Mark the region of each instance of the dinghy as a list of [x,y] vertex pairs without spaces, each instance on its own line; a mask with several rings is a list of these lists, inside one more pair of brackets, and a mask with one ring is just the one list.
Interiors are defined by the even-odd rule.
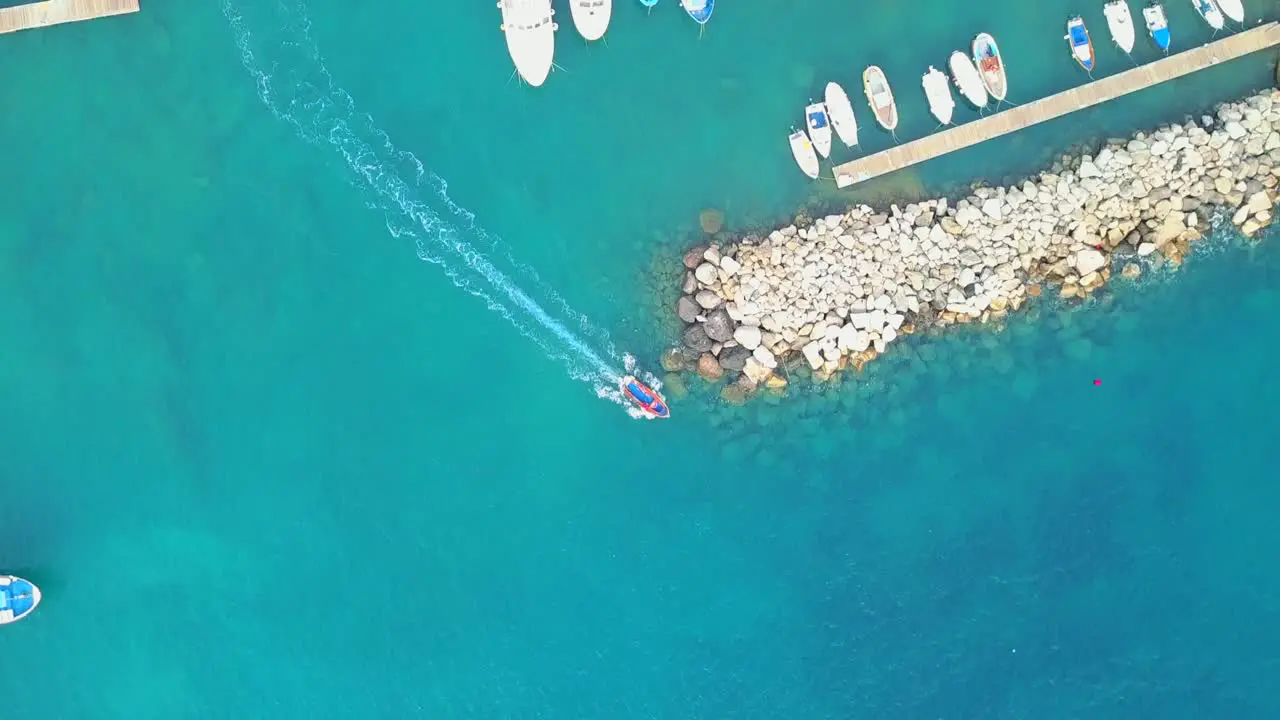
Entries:
[[670,409],[660,394],[656,391],[638,380],[633,376],[624,376],[619,381],[619,386],[625,397],[629,400],[646,416],[651,419],[664,419],[670,417]]
[[893,133],[898,123],[898,112],[892,91],[882,70],[877,66],[870,66],[864,70],[863,76],[864,92],[879,124],[885,129]]
[[810,103],[805,110],[807,131],[817,152],[824,158],[829,157],[832,145],[832,130],[828,113],[823,103]]
[[1223,28],[1224,24],[1224,17],[1218,6],[1214,0],[1191,0],[1197,11],[1208,25],[1215,31]]
[[1245,17],[1244,11],[1241,0],[1217,0],[1221,12],[1228,18],[1238,23],[1243,24]]
[[974,40],[972,44],[972,54],[974,62],[979,71],[984,85],[992,97],[999,102],[1005,99],[1007,92],[1007,83],[1005,69],[1000,51],[993,37],[986,33],[981,33]]
[[946,75],[931,65],[928,72],[922,76],[922,85],[930,106],[931,111],[941,124],[946,125],[951,123],[955,104]]
[[648,8],[653,8],[657,4],[658,0],[640,0],[641,4]]
[[1108,27],[1113,40],[1122,51],[1128,54],[1134,50],[1135,32],[1130,9],[1125,0],[1113,0],[1104,5],[1104,14],[1107,20]]
[[559,28],[552,20],[554,13],[550,0],[499,0],[497,7],[502,11],[503,21],[501,29],[504,33],[509,52],[520,76],[530,85],[536,87],[544,83],[553,65],[554,43],[554,32]]
[[39,588],[29,581],[13,576],[0,576],[0,625],[16,622],[30,614],[40,604],[41,594]]
[[1171,43],[1171,37],[1165,12],[1163,6],[1157,2],[1143,8],[1143,17],[1150,36],[1155,44],[1162,50],[1167,52]]
[[612,0],[571,0],[570,5],[571,13],[574,24],[580,35],[589,42],[601,39],[607,30],[611,18]]
[[793,130],[789,137],[789,142],[793,156],[797,164],[806,175],[812,179],[817,179],[820,171],[819,159],[812,144],[803,130]]
[[841,86],[834,82],[829,82],[825,89],[824,99],[831,122],[836,134],[846,146],[851,147],[858,145],[858,134],[857,121],[850,100]]
[[1076,16],[1067,21],[1067,35],[1063,37],[1069,42],[1073,56],[1080,66],[1088,72],[1091,72],[1095,64],[1095,57],[1092,42],[1082,17]]
[[711,17],[713,10],[714,0],[680,0],[682,6],[690,17],[700,24],[705,24]]
[[988,94],[978,71],[971,59],[964,52],[954,51],[949,58],[949,67],[954,81],[962,96],[976,108],[981,109],[988,103]]

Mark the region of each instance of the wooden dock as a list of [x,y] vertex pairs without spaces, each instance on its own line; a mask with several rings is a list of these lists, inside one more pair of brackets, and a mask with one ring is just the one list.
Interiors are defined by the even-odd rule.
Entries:
[[896,147],[837,166],[833,170],[838,187],[842,188],[956,151],[1043,122],[1198,71],[1202,69],[1280,44],[1280,23],[1270,22],[1193,49],[1016,107],[996,113]]
[[0,9],[0,34],[53,25],[137,12],[140,10],[139,0],[47,0],[43,2],[38,2]]

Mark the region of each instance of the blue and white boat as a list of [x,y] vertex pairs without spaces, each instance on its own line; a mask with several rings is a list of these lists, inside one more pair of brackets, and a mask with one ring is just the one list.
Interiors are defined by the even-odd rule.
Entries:
[[1166,52],[1170,49],[1171,37],[1164,8],[1160,3],[1153,3],[1143,9],[1143,17],[1150,36],[1155,44],[1162,50]]
[[713,12],[714,0],[680,0],[682,6],[689,15],[691,17],[700,24],[705,24],[710,18]]
[[640,3],[647,8],[652,8],[657,5],[658,0],[640,0]]
[[13,576],[0,576],[0,625],[16,622],[30,614],[38,605],[41,599],[41,594],[39,588],[29,581]]
[[1086,26],[1081,16],[1075,16],[1067,21],[1067,33],[1065,37],[1071,48],[1073,56],[1080,66],[1088,72],[1091,72],[1095,64],[1095,57],[1093,45]]
[[1192,0],[1192,4],[1207,24],[1215,31],[1222,29],[1224,26],[1224,17],[1215,0]]

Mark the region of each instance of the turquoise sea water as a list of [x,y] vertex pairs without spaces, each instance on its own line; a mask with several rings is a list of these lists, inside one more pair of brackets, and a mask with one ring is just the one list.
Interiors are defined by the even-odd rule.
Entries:
[[[316,3],[147,4],[140,15],[1,37],[0,138],[8,190],[0,195],[0,568],[40,582],[47,598],[34,617],[0,631],[0,693],[12,717],[121,718],[1272,718],[1280,715],[1276,558],[1274,424],[1280,248],[1217,234],[1176,275],[1155,273],[1078,310],[1042,306],[997,333],[973,331],[913,340],[871,366],[858,383],[732,409],[695,397],[676,403],[670,422],[634,422],[581,379],[633,352],[651,369],[668,331],[658,275],[681,251],[701,207],[723,207],[733,228],[780,219],[805,202],[852,198],[803,181],[783,142],[805,101],[833,77],[854,91],[863,65],[882,64],[903,103],[903,140],[931,130],[917,77],[980,29],[995,33],[1009,58],[1013,101],[1022,102],[1082,81],[1060,39],[1067,14],[1085,12],[1107,74],[1129,62],[1106,44],[1101,10],[1058,1],[863,7],[851,3],[723,1],[704,35],[667,0],[652,12],[619,0],[607,45],[584,46],[559,2],[558,71],[537,91],[512,81],[493,3]],[[890,196],[1023,172],[1072,145],[1182,116],[1271,83],[1273,58],[1265,53],[933,164],[887,184]],[[1168,3],[1177,48],[1208,39],[1187,2]],[[1248,1],[1252,16],[1280,17],[1280,3]],[[866,131],[870,151],[892,140]]]

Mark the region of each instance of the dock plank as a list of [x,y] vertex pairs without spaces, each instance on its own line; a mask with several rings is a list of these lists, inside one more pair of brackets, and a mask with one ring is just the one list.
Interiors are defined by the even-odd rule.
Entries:
[[838,187],[846,187],[1044,122],[1231,60],[1280,44],[1280,23],[1270,22],[1189,50],[1016,107],[1006,110],[834,167],[833,172]]
[[137,12],[140,10],[139,0],[47,0],[43,2],[32,3],[0,9],[0,34],[53,25]]

